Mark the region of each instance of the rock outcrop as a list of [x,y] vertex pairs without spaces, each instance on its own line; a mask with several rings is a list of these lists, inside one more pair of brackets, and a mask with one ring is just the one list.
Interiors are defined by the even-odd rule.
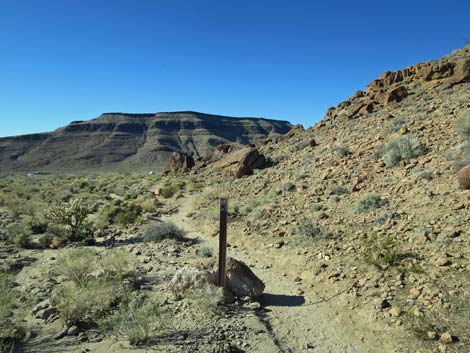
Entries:
[[259,169],[264,167],[267,165],[267,161],[264,155],[259,152],[257,148],[253,147],[247,147],[236,151],[229,154],[224,158],[216,162],[215,162],[213,166],[214,170],[221,171],[225,175],[236,176],[234,177],[240,178],[243,176],[252,174],[254,169]]
[[175,173],[186,172],[195,166],[195,162],[193,157],[189,155],[182,153],[174,152],[171,156],[166,165],[164,173],[166,174],[171,173]]

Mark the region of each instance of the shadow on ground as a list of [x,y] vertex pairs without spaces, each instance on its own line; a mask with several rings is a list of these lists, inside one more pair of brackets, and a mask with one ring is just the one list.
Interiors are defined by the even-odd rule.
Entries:
[[290,295],[274,294],[265,293],[261,298],[261,304],[264,306],[280,306],[289,307],[300,306],[304,304],[305,300],[303,296]]

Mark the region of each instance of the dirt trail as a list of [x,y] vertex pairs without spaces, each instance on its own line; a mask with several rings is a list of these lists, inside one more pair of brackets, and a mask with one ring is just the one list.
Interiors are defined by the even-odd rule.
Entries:
[[[263,307],[258,312],[258,317],[264,325],[272,340],[272,348],[264,347],[262,352],[267,353],[275,352],[284,353],[318,352],[329,353],[377,352],[377,343],[372,331],[361,332],[361,324],[357,322],[353,313],[344,321],[345,314],[339,319],[338,312],[331,303],[311,293],[303,295],[298,294],[298,285],[293,281],[272,269],[272,264],[266,263],[262,256],[254,249],[241,246],[228,248],[228,255],[241,260],[248,264],[253,270],[266,284],[265,294],[262,299]],[[200,239],[217,254],[217,237],[212,237],[198,230],[194,224],[185,216],[192,210],[195,199],[195,195],[187,195],[181,202],[178,212],[165,218],[164,221],[170,221],[187,231],[189,237]],[[394,348],[385,342],[381,342],[381,352],[396,352]]]

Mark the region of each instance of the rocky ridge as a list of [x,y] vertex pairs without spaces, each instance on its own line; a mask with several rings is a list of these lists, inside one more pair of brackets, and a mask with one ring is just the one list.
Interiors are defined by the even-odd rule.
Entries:
[[[381,325],[373,337],[363,337],[374,340],[382,334],[397,340],[397,352],[465,352],[470,343],[468,310],[470,259],[470,192],[459,187],[456,171],[468,162],[465,152],[468,147],[454,129],[455,120],[470,111],[470,48],[466,47],[438,60],[412,66],[396,72],[386,72],[352,97],[329,110],[322,121],[305,131],[300,125],[281,138],[268,138],[256,146],[261,153],[277,163],[273,167],[257,171],[254,175],[236,180],[213,175],[221,161],[198,172],[215,185],[207,195],[227,196],[231,207],[231,245],[245,247],[271,265],[273,269],[295,279],[300,293],[314,293],[325,298],[334,297],[338,319],[352,313],[365,322],[377,322]],[[383,155],[384,146],[395,141],[408,141],[411,151],[418,147],[411,157],[390,165]],[[195,218],[202,226],[210,227],[204,216],[214,205],[202,197]]]

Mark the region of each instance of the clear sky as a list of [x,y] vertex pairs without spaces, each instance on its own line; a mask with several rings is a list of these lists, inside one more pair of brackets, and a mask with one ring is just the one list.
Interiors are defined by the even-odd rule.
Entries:
[[258,116],[288,120],[310,126],[322,118],[327,108],[352,95],[385,70],[396,70],[412,64],[440,57],[470,41],[470,0],[391,1],[237,0],[0,0],[0,136],[53,130],[74,120],[91,119],[104,112],[150,112],[188,110],[235,116]]

